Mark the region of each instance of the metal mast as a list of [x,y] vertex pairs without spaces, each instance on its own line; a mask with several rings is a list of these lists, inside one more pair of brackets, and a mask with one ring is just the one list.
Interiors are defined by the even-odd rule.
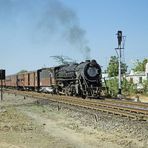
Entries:
[[123,47],[122,46],[122,42],[123,36],[122,35],[122,31],[118,31],[117,34],[118,44],[118,48],[116,48],[117,53],[118,57],[118,65],[119,63],[118,70],[118,94],[121,95],[122,93],[121,80],[121,59],[122,55],[121,50],[125,48]]

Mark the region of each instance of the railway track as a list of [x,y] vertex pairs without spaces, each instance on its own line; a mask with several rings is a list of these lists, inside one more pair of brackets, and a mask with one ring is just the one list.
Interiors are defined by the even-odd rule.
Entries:
[[119,104],[125,106],[134,106],[140,108],[138,107],[144,108],[148,108],[148,103],[138,102],[133,102],[129,100],[128,101],[126,100],[120,100],[110,99],[106,99],[105,102],[113,104]]
[[128,117],[133,119],[138,120],[148,121],[148,104],[126,101],[118,101],[112,100],[114,101],[104,100],[94,100],[75,98],[77,97],[62,96],[45,94],[33,92],[23,91],[9,90],[8,93],[11,93],[21,95],[28,97],[31,97],[41,99],[48,99],[51,101],[57,102],[69,105],[76,106],[93,110],[98,111],[106,112],[106,113]]

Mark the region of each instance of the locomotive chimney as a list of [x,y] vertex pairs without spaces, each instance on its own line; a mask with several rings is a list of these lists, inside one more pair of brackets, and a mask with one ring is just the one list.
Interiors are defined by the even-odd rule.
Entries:
[[90,60],[85,60],[85,62],[90,62]]

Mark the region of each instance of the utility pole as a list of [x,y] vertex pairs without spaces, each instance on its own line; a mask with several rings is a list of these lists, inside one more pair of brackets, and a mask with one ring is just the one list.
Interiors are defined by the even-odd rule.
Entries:
[[123,35],[122,37],[122,31],[118,31],[116,35],[117,35],[118,43],[118,48],[115,48],[118,56],[118,65],[119,63],[118,72],[118,95],[121,95],[122,94],[121,79],[121,62],[122,54],[121,50],[124,49],[124,43],[122,43],[122,41],[124,37]]

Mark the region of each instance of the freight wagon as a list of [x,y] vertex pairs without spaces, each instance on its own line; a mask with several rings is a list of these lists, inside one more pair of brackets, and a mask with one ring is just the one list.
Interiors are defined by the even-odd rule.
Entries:
[[44,69],[40,69],[36,71],[35,71],[20,73],[13,75],[6,76],[6,78],[4,82],[3,80],[3,85],[7,87],[8,88],[15,88],[19,90],[29,90],[38,91],[42,91],[46,92],[47,91],[51,91],[51,86],[52,88],[55,84],[55,80],[53,75],[53,71],[52,68],[42,68]]

